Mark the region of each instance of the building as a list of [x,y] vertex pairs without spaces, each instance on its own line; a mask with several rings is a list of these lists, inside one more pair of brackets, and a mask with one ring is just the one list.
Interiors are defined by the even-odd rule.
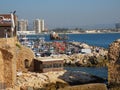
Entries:
[[44,32],[45,30],[44,24],[44,20],[41,20],[41,31]]
[[61,59],[55,58],[36,58],[38,59],[34,59],[34,71],[37,72],[43,72],[54,71],[58,71],[63,70],[63,66],[64,60],[60,58]]
[[45,31],[44,24],[44,20],[36,19],[34,22],[34,29],[36,33],[37,34]]
[[26,20],[22,19],[18,21],[18,31],[27,31],[28,29],[28,20]]
[[35,31],[17,31],[17,35],[31,35],[35,34]]
[[11,13],[12,14],[0,14],[0,37],[2,38],[6,38],[16,36],[17,22],[17,16]]

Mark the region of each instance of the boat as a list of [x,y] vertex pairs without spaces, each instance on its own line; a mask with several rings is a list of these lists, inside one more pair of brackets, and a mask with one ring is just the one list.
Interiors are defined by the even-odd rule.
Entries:
[[55,32],[51,32],[50,35],[50,40],[67,40],[69,38],[64,34],[65,35],[60,34],[62,35],[59,35]]

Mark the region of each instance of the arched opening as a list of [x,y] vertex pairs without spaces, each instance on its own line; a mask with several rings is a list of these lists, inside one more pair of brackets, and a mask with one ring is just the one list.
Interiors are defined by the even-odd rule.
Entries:
[[25,59],[24,64],[25,68],[29,68],[29,60]]

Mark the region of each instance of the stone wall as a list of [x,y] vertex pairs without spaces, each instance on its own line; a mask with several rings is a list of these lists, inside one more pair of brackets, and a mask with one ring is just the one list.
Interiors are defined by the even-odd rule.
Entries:
[[[0,90],[4,90],[6,88],[13,88],[15,87],[16,79],[17,70],[18,72],[19,70],[23,72],[25,71],[27,72],[28,70],[33,71],[34,67],[33,63],[34,53],[28,48],[23,46],[17,41],[17,37],[12,37],[14,38],[0,38]],[[26,68],[25,66],[25,62],[23,61],[28,60],[29,64],[29,67]],[[17,89],[12,89],[15,90]]]
[[16,43],[16,38],[7,39],[7,42],[6,39],[2,38],[0,40],[0,89],[2,89],[6,87],[13,87],[15,85],[16,79],[16,57],[15,53],[16,49],[15,46],[16,48],[15,41]]
[[107,90],[106,85],[101,83],[95,83],[91,84],[87,84],[74,86],[70,86],[63,88],[62,88],[58,90]]
[[108,82],[110,86],[116,86],[120,85],[120,39],[119,39],[115,41],[110,45],[108,53],[109,62],[108,71]]
[[0,47],[3,48],[7,48],[8,46],[11,47],[15,47],[15,45],[17,41],[17,37],[12,37],[14,38],[0,38]]
[[[1,90],[4,86],[3,87],[4,81],[4,63],[2,58],[0,58],[0,88]],[[2,53],[0,51],[0,57],[2,57]]]
[[[27,72],[28,71],[33,71],[34,69],[34,65],[33,60],[35,56],[34,55],[34,54],[31,49],[30,49],[26,47],[22,46],[19,44],[20,45],[17,49],[17,71]],[[28,67],[26,68],[25,64],[25,60],[28,60]]]

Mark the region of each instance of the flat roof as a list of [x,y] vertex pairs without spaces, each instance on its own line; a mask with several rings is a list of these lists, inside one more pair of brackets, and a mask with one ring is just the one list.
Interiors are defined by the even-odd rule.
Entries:
[[53,58],[43,57],[39,57],[37,58],[36,59],[36,60],[41,61],[63,61],[65,59],[61,58]]

